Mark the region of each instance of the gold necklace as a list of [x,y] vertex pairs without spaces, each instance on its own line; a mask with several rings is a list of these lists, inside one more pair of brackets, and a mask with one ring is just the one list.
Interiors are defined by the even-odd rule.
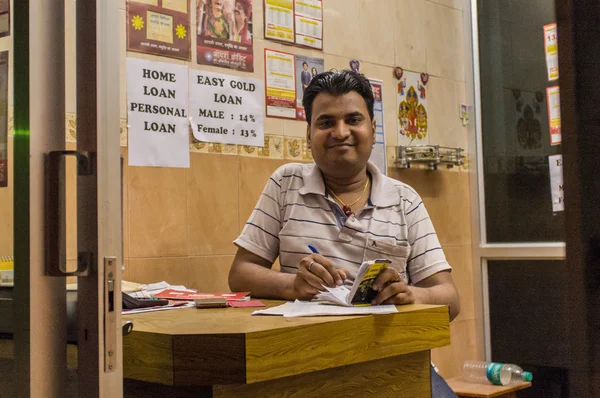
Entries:
[[352,210],[352,206],[359,202],[365,193],[369,184],[370,179],[368,177],[367,180],[363,189],[360,196],[354,202],[350,204],[345,204],[328,186],[328,189],[331,194],[334,198],[342,207],[344,214],[348,217],[353,214],[354,214]]

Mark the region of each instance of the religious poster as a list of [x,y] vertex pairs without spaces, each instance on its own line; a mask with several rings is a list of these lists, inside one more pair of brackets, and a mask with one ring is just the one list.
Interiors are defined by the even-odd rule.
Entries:
[[297,55],[295,57],[295,73],[297,77],[296,82],[296,116],[297,120],[306,120],[304,109],[302,103],[304,91],[313,78],[318,74],[324,72],[324,59]]
[[561,144],[561,124],[560,103],[560,99],[559,86],[553,86],[546,89],[549,125],[550,131],[551,145],[557,145]]
[[8,102],[9,56],[9,51],[0,52],[0,187],[8,187],[8,106]]
[[302,46],[322,50],[323,48],[323,5],[321,0],[294,0],[295,30],[295,44]]
[[254,72],[253,61],[252,8],[252,0],[197,0],[197,64],[215,66],[249,72]]
[[548,76],[548,80],[551,81],[557,80],[559,77],[558,52],[557,41],[557,23],[552,24],[544,25],[544,44],[546,63]]
[[272,117],[296,119],[296,95],[295,78],[294,55],[267,49],[265,49],[265,69],[266,101],[266,115]]
[[376,165],[382,174],[387,175],[387,167],[386,150],[384,126],[383,103],[382,92],[383,94],[383,83],[379,80],[370,79],[370,81],[374,97],[374,118],[376,122],[376,138],[374,147],[371,154],[370,161]]
[[10,0],[0,0],[0,37],[4,37],[10,35]]
[[127,39],[128,45],[127,50],[185,60],[191,60],[190,17],[190,0],[127,0]]
[[294,24],[294,7],[293,0],[264,0],[264,7],[265,39],[275,40],[290,43],[294,43],[295,39]]
[[562,155],[557,155],[549,156],[549,165],[551,185],[552,205],[553,212],[564,211],[564,200],[563,177],[563,162]]
[[199,141],[264,147],[264,87],[261,79],[249,79],[199,70],[191,69],[189,75],[190,109],[190,117],[194,138]]
[[127,89],[129,166],[136,166],[179,167],[188,168],[190,164],[189,149],[188,89],[188,66],[174,64],[154,62],[135,58],[127,58]]
[[544,97],[543,92],[535,92],[524,91],[517,89],[512,90],[515,106],[514,114],[516,118],[516,127],[517,143],[519,144],[520,154],[527,155],[526,151],[537,150],[542,148],[542,124],[544,116]]
[[400,70],[398,75],[397,94],[398,145],[426,145],[429,141],[428,134],[428,119],[427,100],[428,92],[427,85],[429,78],[429,74],[404,71]]

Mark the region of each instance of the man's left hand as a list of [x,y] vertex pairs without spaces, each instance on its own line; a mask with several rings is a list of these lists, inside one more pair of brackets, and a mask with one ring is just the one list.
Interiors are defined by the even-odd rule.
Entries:
[[397,305],[406,304],[412,304],[416,302],[413,288],[407,284],[405,280],[400,277],[396,269],[388,267],[378,275],[373,284],[373,289],[379,292],[376,297],[372,302],[373,305],[386,304],[393,304]]

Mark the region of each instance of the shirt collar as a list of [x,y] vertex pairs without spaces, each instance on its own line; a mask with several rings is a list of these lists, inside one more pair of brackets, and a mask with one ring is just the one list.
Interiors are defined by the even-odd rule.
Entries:
[[[369,200],[375,207],[387,207],[400,204],[401,200],[398,191],[394,185],[392,180],[383,175],[373,163],[367,162],[367,169],[372,177],[372,181],[371,194]],[[325,186],[322,174],[320,170],[315,163],[303,168],[302,173],[304,184],[299,191],[300,195],[311,194],[316,194],[325,196]]]

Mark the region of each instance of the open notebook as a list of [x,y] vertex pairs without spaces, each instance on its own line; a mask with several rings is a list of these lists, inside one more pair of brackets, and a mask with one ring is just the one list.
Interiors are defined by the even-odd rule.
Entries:
[[376,297],[377,292],[372,289],[373,283],[379,273],[389,266],[391,261],[378,259],[380,260],[367,261],[362,263],[358,271],[353,285],[349,287],[345,285],[332,288],[325,287],[326,291],[320,293],[316,295],[314,301],[329,302],[343,306],[370,305],[372,300]]

